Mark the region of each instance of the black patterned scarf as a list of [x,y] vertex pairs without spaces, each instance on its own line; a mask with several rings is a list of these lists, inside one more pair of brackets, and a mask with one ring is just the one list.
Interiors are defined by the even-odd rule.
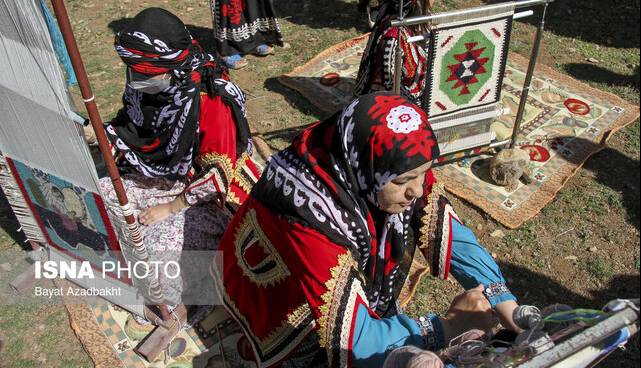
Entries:
[[213,55],[204,53],[198,43],[193,39],[182,21],[170,12],[159,8],[149,8],[142,11],[122,30],[115,36],[115,48],[121,58],[132,72],[138,75],[151,76],[167,73],[171,76],[171,86],[156,94],[148,94],[134,89],[127,85],[123,97],[123,107],[112,122],[106,125],[106,131],[113,144],[124,156],[128,164],[145,176],[178,178],[185,176],[192,166],[195,156],[198,152],[198,132],[200,109],[200,92],[204,87],[210,95],[218,95],[232,108],[237,126],[237,151],[244,152],[248,147],[249,131],[244,108],[244,96],[238,88],[230,85],[225,68]]

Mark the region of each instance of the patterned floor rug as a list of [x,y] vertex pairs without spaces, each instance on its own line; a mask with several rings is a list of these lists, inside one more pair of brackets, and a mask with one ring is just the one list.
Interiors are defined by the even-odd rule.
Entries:
[[207,317],[190,329],[181,331],[171,342],[168,347],[152,362],[147,361],[136,353],[134,349],[153,330],[153,326],[138,324],[130,313],[117,306],[104,301],[89,304],[76,302],[64,304],[67,308],[71,326],[93,361],[96,367],[155,368],[196,368],[200,367],[219,368],[237,368],[254,367],[251,349],[243,340],[243,335],[239,325],[220,307],[216,309]]
[[[437,169],[437,176],[450,192],[472,203],[509,228],[516,228],[533,217],[554,198],[556,194],[590,156],[601,150],[612,133],[632,122],[639,116],[639,108],[628,103],[616,96],[590,87],[543,65],[538,65],[529,95],[521,130],[518,138],[519,146],[530,153],[530,169],[533,174],[533,182],[528,185],[521,184],[512,193],[494,184],[489,176],[489,155],[479,155],[442,166]],[[361,57],[367,42],[367,34],[336,45],[324,51],[306,64],[279,78],[282,84],[297,91],[323,112],[330,114],[335,112],[350,101]],[[510,53],[502,88],[501,104],[512,112],[499,118],[491,124],[499,140],[509,138],[513,127],[528,60],[516,54]]]
[[[181,331],[152,363],[136,353],[135,349],[155,328],[151,325],[143,325],[137,322],[129,312],[118,306],[97,298],[91,301],[81,302],[76,298],[63,297],[67,311],[71,327],[97,368],[251,368],[255,367],[252,350],[239,325],[225,310],[222,306],[218,306],[206,317],[191,328]],[[427,269],[422,263],[422,259],[421,256],[412,264],[406,284],[399,297],[400,305],[406,305],[413,296],[417,286]],[[55,280],[57,287],[69,288],[73,285],[65,280]]]

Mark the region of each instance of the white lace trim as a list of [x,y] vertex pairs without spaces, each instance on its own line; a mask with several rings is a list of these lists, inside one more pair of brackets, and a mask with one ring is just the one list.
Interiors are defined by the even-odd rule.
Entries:
[[229,40],[237,42],[241,42],[249,39],[257,33],[260,32],[265,32],[274,31],[280,33],[280,24],[277,18],[260,18],[250,23],[246,23],[241,27],[232,29],[228,28],[224,28],[216,26],[214,29],[214,37],[222,41]]

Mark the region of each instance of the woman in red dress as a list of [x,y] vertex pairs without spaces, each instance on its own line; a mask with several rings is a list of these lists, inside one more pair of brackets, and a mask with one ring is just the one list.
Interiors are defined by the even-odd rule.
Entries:
[[[498,313],[505,326],[514,328],[511,316],[516,304],[496,263],[459,219],[429,168],[439,154],[438,145],[424,112],[406,98],[386,92],[363,95],[334,116],[307,129],[286,149],[272,156],[263,175],[232,220],[220,243],[223,254],[222,268],[211,267],[226,307],[243,328],[259,366],[312,367],[381,367],[388,352],[399,346],[410,345],[436,351],[469,328],[487,329],[492,323],[492,308]],[[414,320],[403,313],[399,304],[408,290],[404,288],[417,247],[425,254],[434,277],[447,278],[450,272],[467,291],[454,300],[449,313],[443,316],[428,312]]]
[[[193,39],[180,19],[168,11],[158,8],[148,8],[137,15],[115,36],[115,49],[127,67],[127,81],[123,98],[123,107],[114,119],[106,125],[106,131],[120,158],[119,162],[123,180],[133,211],[139,220],[146,247],[152,261],[167,261],[181,259],[185,250],[215,250],[233,212],[244,200],[261,173],[251,158],[252,146],[245,108],[245,96],[239,87],[230,81],[226,69],[215,56],[203,52],[199,44]],[[181,297],[188,288],[181,279],[160,279],[165,298],[176,304],[182,302]],[[107,199],[116,203],[116,196],[109,179],[101,179],[101,185]],[[206,269],[197,271],[202,275],[207,275]]]

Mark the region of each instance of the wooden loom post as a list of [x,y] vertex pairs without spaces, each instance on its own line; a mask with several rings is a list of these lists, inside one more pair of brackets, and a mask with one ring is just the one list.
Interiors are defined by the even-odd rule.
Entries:
[[[120,205],[134,244],[136,252],[140,259],[145,262],[149,260],[138,225],[131,209],[119,172],[112,155],[101,117],[99,113],[91,87],[75,38],[63,0],[51,0],[53,8],[76,76],[83,100],[89,116],[90,121],[96,136],[101,154],[112,182]],[[162,300],[162,293],[157,282],[152,282],[151,291],[155,303]],[[163,320],[167,321],[171,318],[166,305],[160,304],[159,306]]]

